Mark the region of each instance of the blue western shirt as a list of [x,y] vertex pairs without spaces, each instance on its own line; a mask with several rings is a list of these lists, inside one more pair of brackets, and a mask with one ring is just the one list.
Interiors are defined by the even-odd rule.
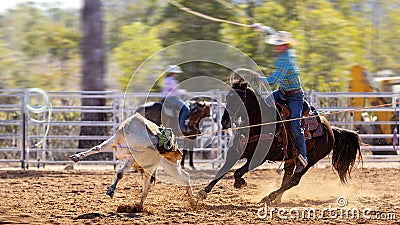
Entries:
[[275,65],[275,69],[272,75],[268,77],[264,77],[260,78],[260,80],[269,84],[270,85],[275,85],[277,82],[282,90],[286,91],[292,91],[297,90],[301,88],[300,77],[300,71],[297,65],[296,60],[296,56],[293,49],[287,49],[284,53],[278,54],[277,59]]

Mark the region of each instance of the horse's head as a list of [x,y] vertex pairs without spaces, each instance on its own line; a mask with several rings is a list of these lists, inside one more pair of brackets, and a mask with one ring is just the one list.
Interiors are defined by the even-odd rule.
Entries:
[[222,117],[221,124],[224,129],[230,128],[231,126],[231,117],[235,120],[240,117],[245,109],[246,100],[247,96],[246,94],[248,90],[247,84],[248,83],[241,80],[240,80],[233,82],[232,89],[227,93],[226,98],[226,104],[224,113]]
[[191,103],[191,108],[189,118],[188,126],[196,128],[198,131],[199,127],[199,124],[201,120],[202,119],[210,116],[210,104],[208,104],[203,101],[197,101],[192,104]]

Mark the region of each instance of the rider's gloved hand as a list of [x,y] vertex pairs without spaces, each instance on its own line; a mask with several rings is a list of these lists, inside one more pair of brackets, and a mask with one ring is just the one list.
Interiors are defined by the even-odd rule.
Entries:
[[253,28],[257,30],[263,31],[262,27],[264,26],[260,23],[254,23],[253,25],[252,23],[252,28]]
[[268,34],[268,35],[272,35],[276,33],[276,32],[273,27],[266,26],[260,23],[254,23],[253,25],[252,23],[252,28],[253,28],[258,31],[260,32],[264,32]]

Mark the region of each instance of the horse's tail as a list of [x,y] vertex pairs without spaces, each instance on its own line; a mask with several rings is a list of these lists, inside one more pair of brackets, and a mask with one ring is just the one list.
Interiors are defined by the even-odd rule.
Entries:
[[358,163],[363,162],[362,157],[361,150],[360,145],[361,147],[361,140],[357,132],[353,131],[332,126],[332,129],[334,134],[335,142],[333,150],[332,163],[333,167],[338,173],[340,179],[342,183],[347,183],[347,179],[350,178],[350,174],[355,165],[356,159],[358,159]]

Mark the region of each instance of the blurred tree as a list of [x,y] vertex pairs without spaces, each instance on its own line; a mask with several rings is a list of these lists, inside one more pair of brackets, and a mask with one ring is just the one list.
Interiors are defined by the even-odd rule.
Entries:
[[15,72],[19,70],[17,68],[18,66],[18,58],[20,58],[16,55],[16,52],[9,49],[5,42],[2,40],[0,40],[0,72],[1,76],[0,83],[0,89],[4,89],[11,88],[15,87],[15,83],[20,79],[17,72]]
[[47,90],[65,90],[66,87],[78,89],[77,75],[80,67],[79,62],[79,46],[80,36],[78,28],[78,14],[74,11],[63,11],[59,9],[49,8],[40,8],[32,3],[19,4],[14,10],[6,11],[0,19],[0,26],[1,36],[8,49],[13,52],[12,56],[17,63],[12,68],[15,79],[8,82],[10,88],[17,87],[38,87]]
[[[81,81],[82,91],[105,91],[105,82],[104,78],[105,72],[105,51],[103,33],[103,16],[101,0],[85,0],[82,12],[82,30],[83,34],[82,45],[82,79]],[[80,135],[84,136],[89,135],[107,135],[107,127],[99,126],[94,127],[92,126],[81,126]],[[106,113],[100,113],[86,112],[81,114],[81,121],[106,121],[107,117]],[[82,98],[82,106],[105,106],[105,98]],[[79,144],[78,148],[82,148],[85,149],[90,148],[100,143],[100,140],[79,140]]]
[[[158,24],[160,38],[163,42],[163,46],[168,46],[185,41],[196,40],[204,40],[223,41],[222,32],[222,24],[217,22],[213,22],[188,13],[181,10],[175,6],[168,4],[164,9],[162,16]],[[227,7],[216,1],[199,1],[181,0],[180,3],[186,7],[198,12],[214,17],[222,19],[226,19],[233,14]],[[180,80],[184,80],[194,76],[211,76],[223,79],[229,79],[226,77],[227,71],[225,70],[221,71],[221,67],[217,65],[209,63],[202,63],[190,63],[182,65],[184,73],[179,78]]]
[[303,86],[308,89],[323,91],[347,91],[348,77],[345,71],[362,57],[362,51],[355,38],[360,35],[359,31],[356,26],[352,21],[346,19],[339,11],[335,10],[329,1],[320,1],[309,0],[301,2],[300,11],[300,22],[298,27],[292,31],[298,39],[299,43],[297,48],[299,53],[299,60],[302,71]]
[[[262,5],[254,4],[254,0],[250,0],[234,5],[255,17],[257,21],[281,30],[290,30],[298,41],[297,48],[305,88],[321,90],[345,90],[347,77],[343,71],[347,70],[352,63],[361,63],[373,72],[384,69],[391,69],[399,73],[399,51],[398,32],[400,3],[395,0],[331,0],[315,1],[311,0],[299,1],[290,0],[286,1],[262,1]],[[0,15],[0,33],[2,44],[0,57],[8,57],[6,62],[13,62],[12,67],[0,66],[2,77],[9,77],[2,81],[4,86],[12,88],[33,86],[51,90],[78,90],[81,65],[79,51],[80,46],[79,19],[79,11],[60,9],[57,4],[39,5],[33,2],[21,4],[11,10],[6,11]],[[203,39],[221,41],[237,47],[253,58],[258,64],[265,68],[266,74],[272,72],[275,57],[270,46],[263,43],[264,37],[251,29],[208,21],[182,11],[164,1],[158,0],[101,0],[104,5],[106,27],[105,25],[106,54],[112,54],[108,61],[113,69],[108,71],[110,75],[129,73],[129,67],[121,65],[116,56],[121,43],[128,40],[121,31],[122,27],[137,22],[148,27],[156,46],[162,41],[162,45],[166,46],[183,41]],[[178,0],[185,6],[210,16],[245,23],[251,23],[244,17],[217,1],[200,1]],[[208,75],[226,79],[227,71],[209,63],[191,63],[182,66],[185,72],[183,79],[198,75]],[[131,64],[130,70],[134,71],[135,65]],[[137,35],[139,44],[142,37]],[[136,57],[142,58],[145,54]],[[158,38],[153,34],[157,32]]]
[[143,24],[151,26],[158,20],[161,15],[162,5],[161,1],[157,0],[103,0],[104,6],[106,24],[105,29],[105,34],[107,42],[107,49],[110,53],[124,38],[120,32],[122,27],[130,24],[134,22],[139,22]]

